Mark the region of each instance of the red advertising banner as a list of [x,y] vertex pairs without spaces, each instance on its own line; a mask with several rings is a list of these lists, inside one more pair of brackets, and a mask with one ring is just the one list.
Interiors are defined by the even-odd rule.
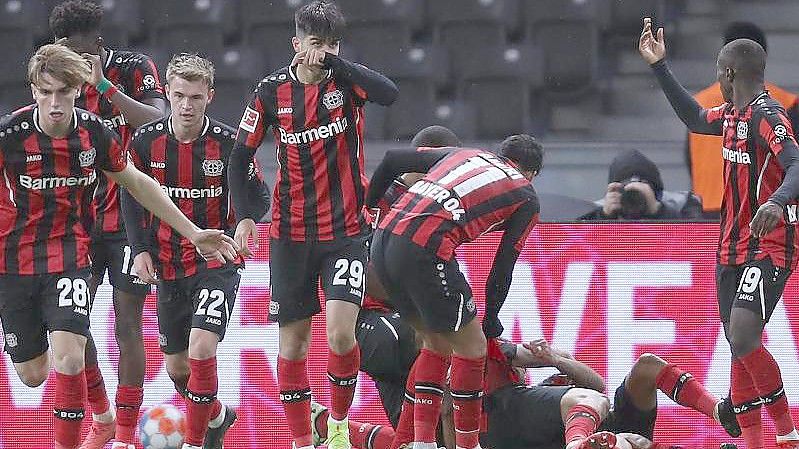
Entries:
[[[714,273],[718,226],[711,224],[624,224],[541,224],[535,228],[516,266],[512,287],[501,314],[507,337],[519,342],[544,337],[555,346],[573,353],[605,377],[611,396],[639,355],[650,351],[689,371],[716,395],[727,395],[730,353],[719,323],[715,294]],[[266,240],[253,259],[248,262],[226,338],[219,348],[219,399],[237,409],[239,419],[226,440],[227,448],[289,448],[290,442],[278,395],[276,376],[277,325],[267,323],[270,279]],[[32,390],[20,382],[6,354],[0,360],[0,448],[52,448],[52,381]],[[795,334],[799,332],[799,284],[792,279],[767,328],[766,344],[780,364],[790,405],[799,405],[799,361]],[[692,410],[681,408],[661,394],[655,438],[662,442],[691,447],[711,447],[732,440],[715,423]],[[144,408],[168,401],[184,408],[167,375],[159,349],[154,298],[147,299],[144,328],[148,358]],[[118,354],[113,339],[113,312],[108,285],[103,285],[94,302],[92,328],[100,353],[102,370],[112,399],[115,389]],[[459,259],[481,306],[483,290],[500,234],[491,234],[459,249]],[[324,326],[320,316],[314,320],[314,337],[309,364],[311,383],[316,401],[328,404]],[[351,416],[358,421],[386,423],[376,390],[367,376],[361,374]],[[527,370],[532,383],[553,373],[549,369]],[[769,417],[764,413],[767,441],[773,441],[774,433]],[[259,235],[268,236],[267,224]]]

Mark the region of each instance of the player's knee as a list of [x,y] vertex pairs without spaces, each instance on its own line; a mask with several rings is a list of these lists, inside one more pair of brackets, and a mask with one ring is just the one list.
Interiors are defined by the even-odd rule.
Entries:
[[729,336],[729,342],[732,353],[737,357],[742,357],[757,349],[761,344],[759,335],[753,335],[743,332],[738,332],[732,331]]
[[663,359],[651,353],[644,353],[635,362],[631,370],[631,375],[637,375],[639,376],[644,375],[655,378],[668,363]]
[[575,406],[580,405],[588,406],[596,411],[603,420],[609,412],[610,406],[610,402],[607,396],[597,391],[584,388],[572,388],[561,398],[561,409],[566,412]]
[[190,369],[188,363],[184,361],[171,361],[167,360],[166,366],[167,372],[170,378],[178,391],[181,391],[186,388],[190,373]]
[[18,376],[23,383],[24,384],[29,387],[37,387],[43,384],[47,379],[49,370],[45,368],[44,369],[38,368],[26,368],[17,370]]
[[85,362],[84,355],[82,350],[76,350],[54,355],[53,359],[55,368],[58,372],[69,375],[74,375],[80,373],[84,368]]
[[328,329],[328,345],[332,351],[338,354],[343,354],[349,352],[355,344],[355,333],[345,329],[335,328]]
[[134,349],[138,346],[143,348],[143,342],[141,329],[140,325],[138,328],[128,323],[118,323],[115,327],[115,337],[121,352],[127,352],[126,350]]
[[217,346],[211,342],[203,341],[194,341],[190,343],[189,352],[189,357],[196,360],[205,360],[214,357],[216,353]]

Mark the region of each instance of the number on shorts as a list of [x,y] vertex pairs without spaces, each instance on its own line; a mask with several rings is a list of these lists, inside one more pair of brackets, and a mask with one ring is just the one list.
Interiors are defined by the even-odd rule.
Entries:
[[57,289],[60,291],[59,296],[59,307],[70,307],[73,305],[80,307],[87,307],[89,299],[89,293],[88,286],[85,280],[79,278],[75,279],[65,278],[60,278],[57,282]]
[[133,275],[133,263],[132,252],[130,246],[126,245],[122,248],[124,253],[122,266],[121,270],[122,274]]
[[[359,288],[363,285],[364,269],[363,263],[359,260],[355,260],[349,261],[343,258],[337,260],[334,266],[337,270],[333,277],[332,284],[335,285],[345,285],[349,282],[350,286],[354,288]],[[348,273],[349,280],[345,279]]]
[[749,294],[754,293],[756,289],[761,281],[762,271],[759,267],[755,266],[750,266],[745,269],[743,273],[737,290]]
[[[217,318],[222,317],[222,311],[218,309],[225,301],[225,296],[224,292],[218,289],[212,290],[206,289],[202,289],[199,295],[200,301],[196,313],[198,315],[205,315]],[[211,300],[206,309],[206,304],[210,299]]]

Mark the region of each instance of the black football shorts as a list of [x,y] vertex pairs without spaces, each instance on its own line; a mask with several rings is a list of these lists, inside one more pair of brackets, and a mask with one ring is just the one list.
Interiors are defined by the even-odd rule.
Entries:
[[717,265],[716,273],[717,295],[720,316],[723,323],[729,322],[732,308],[737,307],[748,309],[761,317],[767,323],[781,297],[787,281],[791,274],[791,270],[773,265],[770,258],[761,259],[734,266]]
[[371,256],[374,270],[385,287],[391,302],[396,306],[402,316],[409,319],[419,319],[426,328],[435,332],[455,332],[467,325],[476,315],[476,309],[471,290],[455,259],[447,261],[439,258],[428,250],[413,243],[405,237],[394,235],[387,231],[378,230],[374,236]]
[[0,319],[3,329],[5,343],[4,347],[14,363],[21,363],[32,359],[46,352],[48,348],[48,333],[54,331],[65,331],[85,336],[89,336],[89,315],[91,307],[91,300],[88,284],[91,274],[89,267],[68,272],[55,274],[29,275],[0,274]]
[[189,345],[189,336],[192,328],[197,328],[216,333],[219,337],[219,341],[223,340],[233,309],[241,277],[242,266],[229,263],[223,267],[205,270],[189,277],[168,281],[161,281],[158,286],[157,315],[159,327],[159,345],[164,354],[175,354],[186,350]]
[[117,233],[108,237],[98,236],[92,237],[90,248],[90,255],[92,266],[92,276],[101,282],[107,269],[109,281],[113,287],[125,292],[139,296],[143,299],[150,290],[150,285],[139,279],[132,271],[134,258],[125,236]]
[[368,236],[358,236],[327,242],[296,242],[285,239],[270,239],[270,269],[271,299],[269,307],[269,321],[285,324],[309,318],[322,311],[318,292],[320,284],[326,300],[341,300],[361,306],[365,290],[365,276],[368,263]]

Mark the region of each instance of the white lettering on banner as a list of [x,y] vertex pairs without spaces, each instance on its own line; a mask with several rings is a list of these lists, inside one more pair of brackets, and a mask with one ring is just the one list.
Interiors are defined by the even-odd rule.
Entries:
[[607,340],[613,344],[613,350],[608,350],[608,364],[607,384],[613,388],[621,383],[635,361],[635,346],[643,344],[674,344],[676,324],[671,320],[636,320],[634,316],[635,302],[635,288],[640,287],[690,287],[692,280],[692,268],[690,263],[675,262],[657,263],[642,262],[638,263],[607,263]]

